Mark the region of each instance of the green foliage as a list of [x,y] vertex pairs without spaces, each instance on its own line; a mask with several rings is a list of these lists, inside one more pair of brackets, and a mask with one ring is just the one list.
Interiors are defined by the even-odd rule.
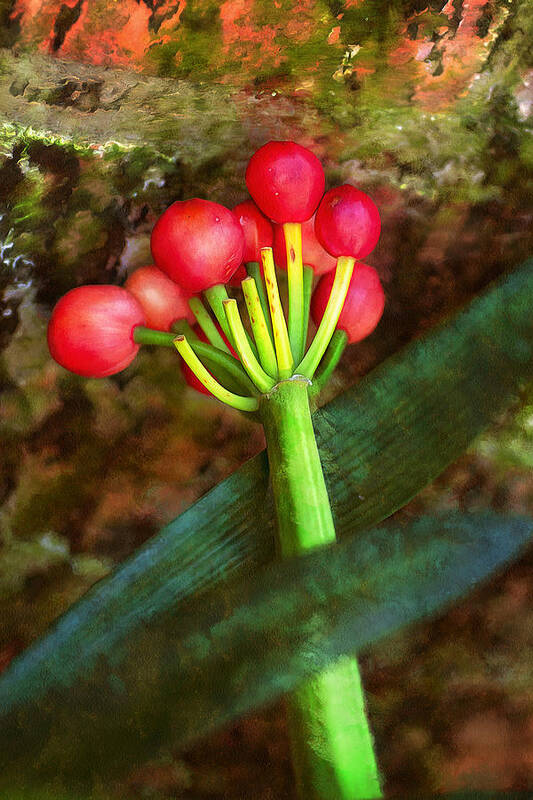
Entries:
[[[486,514],[472,515],[449,514],[441,517],[424,517],[407,526],[396,523],[347,539],[338,546],[276,564],[253,578],[217,586],[208,593],[175,607],[148,627],[138,623],[121,645],[105,651],[98,631],[88,629],[65,663],[65,632],[77,638],[77,604],[51,633],[47,643],[55,645],[42,660],[43,647],[34,648],[0,682],[2,780],[53,778],[84,780],[118,772],[130,762],[150,755],[161,745],[181,745],[295,688],[303,679],[322,670],[341,656],[363,648],[401,626],[424,617],[459,597],[470,587],[512,558],[533,534],[533,519]],[[142,585],[137,587],[137,604],[149,602]],[[28,764],[28,752],[40,751],[38,763]],[[95,605],[95,591],[88,600]]]
[[489,460],[493,468],[499,473],[514,469],[527,471],[533,469],[533,387],[531,385],[518,409],[513,409],[514,414],[508,414],[503,426],[498,427],[481,437],[476,446],[476,452]]
[[[386,533],[372,532],[331,551],[328,558],[278,568],[257,582],[256,568],[273,556],[273,510],[267,490],[267,463],[262,454],[215,488],[76,604],[45,637],[18,660],[0,683],[1,707],[12,706],[14,717],[2,717],[2,740],[14,744],[3,752],[6,759],[25,753],[45,735],[37,722],[54,727],[43,753],[43,777],[73,768],[78,776],[89,777],[94,764],[103,765],[108,755],[117,769],[120,761],[110,742],[118,740],[124,759],[144,757],[179,732],[184,741],[291,688],[307,674],[342,653],[360,647],[451,600],[512,555],[530,530],[529,522],[506,521],[506,535],[496,534],[499,523],[491,518],[455,520],[440,524],[423,521],[404,531],[394,526]],[[533,374],[533,260],[529,262],[459,314],[379,367],[360,384],[317,412],[313,420],[340,536],[368,529],[398,509],[453,461],[514,397],[522,381]],[[203,596],[205,590],[238,571],[247,575],[241,584]],[[317,649],[311,660],[295,656],[304,641],[315,642]],[[66,731],[79,749],[79,759],[72,760],[62,736]],[[199,618],[214,634],[195,629]],[[217,685],[216,709],[208,688]],[[343,573],[340,564],[357,564]],[[269,625],[274,642],[267,643]],[[360,622],[348,636],[354,619]]]

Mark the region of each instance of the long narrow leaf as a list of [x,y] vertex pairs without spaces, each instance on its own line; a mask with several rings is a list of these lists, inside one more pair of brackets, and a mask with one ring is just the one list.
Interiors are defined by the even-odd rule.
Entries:
[[[404,504],[456,458],[509,402],[521,381],[533,375],[533,259],[528,262],[455,317],[388,360],[363,381],[315,414],[315,425],[339,536],[377,524]],[[100,582],[55,625],[51,632],[12,664],[9,681],[16,695],[33,691],[34,674],[40,671],[48,683],[68,681],[126,646],[130,636],[189,596],[236,571],[253,572],[273,557],[274,512],[268,489],[268,469],[264,452],[216,487],[139,550],[107,579]]]
[[514,556],[533,533],[533,519],[485,514],[471,515],[450,514],[440,517],[425,517],[405,527],[396,524],[348,538],[338,546],[264,569],[253,582],[242,578],[232,586],[220,587],[131,637],[123,650],[100,661],[73,680],[63,673],[63,682],[43,671],[34,675],[27,695],[22,694],[15,675],[6,676],[1,686],[0,772],[5,780],[26,776],[52,780],[60,775],[81,778],[116,770],[140,758],[153,755],[161,745],[180,745],[278,697],[343,655],[365,647],[399,627],[419,619],[448,604]]

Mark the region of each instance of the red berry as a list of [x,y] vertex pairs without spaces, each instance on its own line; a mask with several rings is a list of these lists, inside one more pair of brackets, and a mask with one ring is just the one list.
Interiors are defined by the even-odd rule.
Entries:
[[262,212],[277,223],[292,222],[302,222],[310,218],[316,209],[324,191],[325,181],[322,165],[316,156],[310,151],[302,146],[291,141],[271,141],[257,150],[250,160],[246,173],[246,183],[250,193]]
[[345,184],[327,191],[317,211],[315,221],[315,232],[320,243],[333,257],[348,256],[356,258],[364,258],[373,250],[379,238],[381,225],[378,209],[369,196],[349,184]]
[[188,304],[188,296],[181,287],[155,266],[145,266],[136,270],[126,281],[123,287],[136,297],[144,310],[147,326],[154,329],[168,331],[174,322],[184,319],[191,323],[195,320]]
[[242,264],[236,271],[233,275],[228,282],[228,285],[235,287],[240,287],[242,281],[249,276],[247,272],[244,264]]
[[[314,226],[314,216],[302,223],[302,245],[303,261],[304,265],[311,266],[316,275],[321,275],[335,268],[336,264],[336,260],[328,253],[323,248],[316,238]],[[281,225],[274,225],[274,259],[277,266],[282,269],[287,270],[286,246],[283,228]]]
[[51,355],[60,365],[77,374],[87,377],[103,377],[114,374],[126,368],[136,356],[140,346],[133,341],[133,331],[136,326],[145,324],[144,312],[136,298],[125,289],[110,285],[87,285],[71,290],[58,301],[52,313],[48,328],[48,343]]
[[[360,341],[371,333],[377,325],[383,313],[385,298],[382,286],[377,273],[372,267],[361,262],[356,264],[342,311],[336,328],[346,331],[350,343]],[[329,272],[320,279],[313,294],[311,304],[311,313],[313,321],[318,326],[326,308],[335,276],[333,272]]]
[[157,266],[189,293],[199,292],[216,285],[227,283],[242,261],[244,239],[241,227],[235,215],[222,205],[197,198],[173,203],[158,220],[152,232],[151,243],[152,255]]
[[264,247],[271,247],[273,242],[273,234],[271,222],[260,211],[252,200],[247,200],[237,205],[233,208],[233,212],[236,216],[243,230],[245,243],[243,257],[243,262],[256,262],[260,263],[260,249]]

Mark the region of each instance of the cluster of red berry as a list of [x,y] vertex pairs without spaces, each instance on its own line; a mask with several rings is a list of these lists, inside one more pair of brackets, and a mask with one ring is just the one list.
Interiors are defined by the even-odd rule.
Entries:
[[[154,265],[142,267],[129,277],[123,288],[110,285],[92,285],[75,288],[62,297],[54,308],[47,332],[50,352],[59,365],[86,377],[103,377],[119,372],[133,361],[142,342],[176,346],[188,365],[187,380],[198,388],[221,397],[213,388],[219,376],[212,349],[241,360],[244,378],[264,393],[279,380],[296,373],[312,378],[336,327],[345,332],[347,341],[356,342],[368,335],[378,323],[384,307],[384,294],[376,271],[368,265],[354,262],[370,253],[379,239],[380,221],[377,208],[368,196],[349,184],[326,191],[322,165],[312,152],[293,142],[268,142],[253,155],[246,171],[246,184],[253,199],[240,203],[232,211],[219,204],[201,199],[174,202],[157,221],[150,241]],[[235,300],[229,299],[225,286],[238,286],[242,283],[253,336],[243,327]],[[288,272],[289,305],[287,325],[279,297],[274,264]],[[306,353],[309,311],[319,331]],[[210,304],[215,319],[207,312],[200,293]],[[209,373],[197,356],[207,356]],[[312,293],[313,276],[321,277]]]

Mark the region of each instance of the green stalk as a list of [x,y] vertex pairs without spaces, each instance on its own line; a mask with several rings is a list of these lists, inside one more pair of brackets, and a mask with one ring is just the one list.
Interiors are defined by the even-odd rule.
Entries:
[[138,344],[142,344],[171,347],[174,347],[174,341],[176,334],[174,333],[149,328],[138,325],[133,330],[133,340]]
[[286,247],[289,302],[288,323],[289,338],[295,362],[298,363],[304,354],[303,329],[304,297],[303,292],[303,274],[302,251],[301,223],[287,222],[283,224]]
[[[228,322],[223,302],[229,299],[225,285],[220,284],[204,290],[204,295],[208,302],[224,334],[232,346],[236,349],[231,329]],[[256,349],[247,332],[245,330],[245,335],[255,357],[258,355]]]
[[238,395],[230,391],[223,386],[209,373],[196,354],[184,335],[177,335],[174,340],[174,345],[186,363],[196,376],[211,394],[222,402],[238,410],[254,412],[258,409],[258,400],[254,397],[244,396]]
[[284,379],[292,375],[294,363],[287,327],[280,298],[273,256],[272,248],[261,248],[261,256],[268,298],[273,331],[275,349],[279,376]]
[[250,276],[242,281],[242,287],[252,331],[258,352],[260,362],[265,371],[272,377],[277,379],[278,375],[278,368],[275,351],[272,339],[268,329],[256,283],[253,277]]
[[240,315],[236,299],[228,299],[223,303],[237,353],[241,362],[249,377],[261,392],[268,392],[275,385],[275,380],[263,370],[262,366],[256,358],[249,345]]
[[342,256],[337,259],[336,271],[333,284],[327,305],[315,336],[305,356],[297,368],[298,373],[311,379],[323,356],[334,332],[342,310],[350,284],[356,259],[348,256]]
[[211,287],[204,291],[204,295],[208,302],[221,328],[229,342],[234,345],[231,333],[223,305],[223,301],[228,299],[228,295],[225,286],[221,284]]
[[[357,660],[347,657],[305,683],[288,698],[288,716],[291,735],[294,765],[300,796],[306,800],[369,800],[382,796],[371,734],[368,725]],[[277,513],[281,557],[293,556],[335,542],[334,525],[312,424],[308,394],[309,382],[301,377],[278,383],[272,391],[261,399],[260,414],[265,430],[273,492]]]
[[[189,306],[195,317],[198,324],[207,338],[210,344],[227,353],[231,353],[229,349],[207,310],[199,297],[194,296],[189,299]],[[185,331],[182,332],[187,335]]]
[[248,276],[254,278],[259,298],[265,321],[271,339],[273,342],[273,333],[268,301],[263,278],[259,263],[255,262],[247,262],[246,265]]
[[[207,343],[201,342],[193,333],[193,338],[189,340],[190,345],[196,355],[204,359],[212,372],[219,382],[227,382],[228,378],[239,390],[254,393],[256,390],[238,360],[232,356]],[[145,344],[175,348],[176,333],[165,332],[147,328],[138,325],[134,330],[133,335],[134,341],[139,344]],[[186,331],[181,332],[187,335]]]
[[310,388],[310,396],[313,397],[317,396],[328,381],[338,364],[348,342],[348,336],[344,330],[337,329],[333,335],[326,351],[320,363],[319,369],[313,380],[312,386]]
[[312,267],[304,265],[303,270],[303,326],[302,341],[303,345],[302,356],[305,352],[308,334],[309,322],[310,306],[313,286],[314,272]]
[[186,335],[189,341],[198,341],[199,338],[192,328],[190,324],[185,320],[178,320],[171,325],[171,331],[175,334],[181,334]]
[[197,356],[201,358],[205,361],[208,368],[218,380],[229,388],[244,392],[252,395],[256,393],[256,388],[250,380],[238,360],[234,357],[220,351],[216,348],[206,343],[196,340],[190,340],[191,347]]

